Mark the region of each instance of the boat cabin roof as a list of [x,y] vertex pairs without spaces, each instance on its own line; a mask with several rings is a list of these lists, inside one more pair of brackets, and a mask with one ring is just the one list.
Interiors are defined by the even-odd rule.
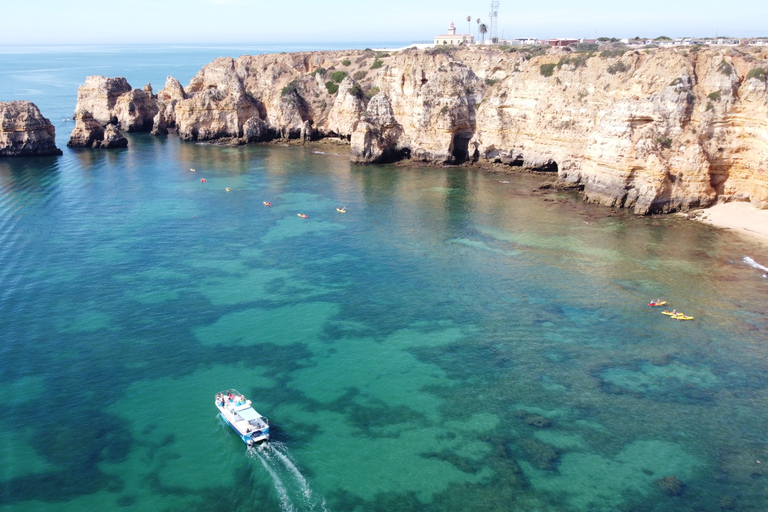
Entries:
[[237,411],[237,413],[240,417],[249,422],[260,418],[260,416],[253,408],[250,407]]

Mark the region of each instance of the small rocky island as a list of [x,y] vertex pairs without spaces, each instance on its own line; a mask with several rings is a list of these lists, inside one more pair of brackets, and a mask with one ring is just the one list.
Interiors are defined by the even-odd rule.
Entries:
[[55,128],[47,118],[43,117],[39,109],[34,103],[27,101],[13,101],[9,102],[0,102],[0,156],[42,156],[61,155],[62,151],[55,146]]
[[174,129],[182,140],[237,144],[275,140],[331,138],[348,143],[353,163],[375,163],[405,159],[432,164],[491,164],[553,173],[559,186],[581,189],[587,201],[633,209],[639,214],[681,211],[727,201],[749,201],[757,208],[768,208],[768,52],[762,49],[708,48],[603,49],[588,52],[570,48],[437,47],[425,50],[411,49],[390,53],[365,50],[271,54],[218,59],[203,67],[185,88],[172,76],[155,96],[150,86],[133,90],[123,78],[89,77],[79,90],[75,126],[69,146],[108,147],[123,143],[119,130],[160,135]]

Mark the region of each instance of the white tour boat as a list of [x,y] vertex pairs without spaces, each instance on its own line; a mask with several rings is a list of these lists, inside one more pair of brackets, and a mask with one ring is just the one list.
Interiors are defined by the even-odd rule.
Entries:
[[251,400],[246,400],[244,396],[234,389],[231,389],[218,393],[215,398],[215,405],[219,410],[221,416],[249,447],[260,442],[269,440],[269,423],[267,418],[262,416],[251,407]]

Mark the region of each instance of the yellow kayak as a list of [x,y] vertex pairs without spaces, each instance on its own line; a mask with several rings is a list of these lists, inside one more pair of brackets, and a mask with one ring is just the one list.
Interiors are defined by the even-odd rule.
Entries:
[[344,213],[346,213],[346,209],[344,208],[336,208],[337,212]]
[[679,313],[674,312],[670,312],[670,311],[665,310],[661,312],[663,313],[662,314],[671,316],[675,316]]
[[691,316],[687,316],[683,314],[678,314],[672,316],[673,319],[682,320],[692,320],[695,318]]

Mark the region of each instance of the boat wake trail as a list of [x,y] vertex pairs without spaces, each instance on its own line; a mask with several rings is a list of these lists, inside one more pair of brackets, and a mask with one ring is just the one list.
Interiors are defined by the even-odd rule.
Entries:
[[768,267],[761,265],[756,262],[750,257],[744,257],[743,260],[746,264],[752,267],[763,271],[768,273]]
[[328,512],[326,507],[325,500],[315,495],[304,476],[296,465],[287,447],[279,441],[271,441],[248,449],[248,456],[259,461],[271,478],[281,504],[281,509],[285,512],[313,511]]

